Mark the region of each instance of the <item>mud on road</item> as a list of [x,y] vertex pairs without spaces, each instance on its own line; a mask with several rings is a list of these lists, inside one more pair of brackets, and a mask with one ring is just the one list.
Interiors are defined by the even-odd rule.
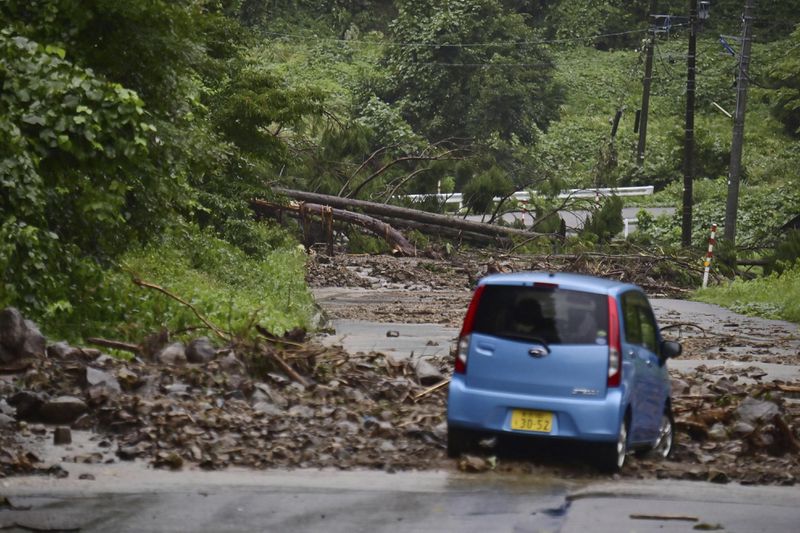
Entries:
[[[726,482],[794,484],[800,472],[800,334],[795,324],[742,316],[714,306],[667,298],[685,294],[689,288],[676,286],[670,277],[662,280],[654,269],[630,268],[588,260],[563,264],[522,256],[471,255],[445,261],[428,259],[363,256],[318,257],[309,269],[309,283],[322,297],[319,301],[331,318],[393,323],[432,323],[451,328],[459,328],[476,280],[489,273],[528,270],[568,270],[616,277],[642,285],[648,290],[665,337],[680,341],[685,349],[680,359],[672,362],[674,409],[677,424],[676,449],[670,461],[656,461],[643,458],[631,461],[622,476],[695,479]],[[598,475],[583,464],[570,464],[569,458],[538,449],[537,456],[520,459],[518,442],[509,455],[498,460],[492,455],[460,462],[459,467],[469,470],[497,469],[514,471],[555,470],[558,475]]]
[[[263,339],[256,345],[218,345],[214,359],[202,364],[173,364],[141,359],[126,361],[84,348],[61,351],[60,355],[22,360],[0,371],[0,476],[36,472],[58,476],[69,475],[69,464],[138,461],[157,468],[222,468],[233,466],[256,468],[364,468],[388,470],[451,469],[549,474],[565,478],[604,478],[584,459],[550,450],[503,449],[450,461],[445,454],[446,379],[453,365],[448,349],[421,362],[378,352],[350,353],[309,339]],[[703,313],[673,305],[657,310],[660,320],[685,342],[684,367],[672,371],[678,432],[676,453],[670,462],[633,458],[620,476],[628,478],[671,478],[766,484],[794,484],[800,473],[798,430],[800,426],[800,381],[775,378],[760,366],[767,359],[776,368],[791,368],[798,363],[798,343],[789,328],[729,315],[720,328],[709,327],[719,309]],[[459,327],[475,282],[486,273],[535,269],[566,270],[614,276],[641,284],[657,297],[676,297],[686,292],[654,264],[637,261],[632,267],[589,258],[556,263],[540,259],[475,255],[446,259],[394,258],[386,256],[311,256],[307,281],[315,290],[339,296],[320,302],[330,318],[437,325],[442,328]],[[72,429],[73,444],[52,445],[58,425]],[[54,424],[42,406],[55,404],[64,419]]]

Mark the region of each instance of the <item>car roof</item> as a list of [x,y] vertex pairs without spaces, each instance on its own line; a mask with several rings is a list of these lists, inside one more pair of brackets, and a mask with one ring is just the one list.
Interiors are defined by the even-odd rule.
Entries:
[[636,290],[643,292],[641,288],[636,285],[615,280],[580,274],[556,272],[515,272],[517,273],[496,274],[484,277],[479,281],[477,285],[530,285],[537,282],[544,283],[557,284],[560,288],[602,294],[618,294],[630,290]]

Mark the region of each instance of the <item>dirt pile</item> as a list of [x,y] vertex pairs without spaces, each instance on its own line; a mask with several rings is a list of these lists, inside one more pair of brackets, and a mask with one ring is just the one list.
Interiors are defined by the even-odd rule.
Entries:
[[[309,344],[291,345],[263,344],[257,347],[241,347],[242,357],[230,349],[203,365],[171,365],[121,360],[89,350],[73,349],[63,358],[44,357],[27,360],[27,368],[5,383],[0,393],[7,420],[0,430],[3,440],[0,450],[0,472],[7,474],[49,469],[39,462],[36,454],[19,446],[18,435],[49,441],[58,424],[71,425],[73,429],[90,429],[102,436],[113,455],[97,454],[72,459],[85,462],[143,459],[158,467],[177,468],[188,464],[213,469],[231,465],[255,467],[313,467],[401,469],[435,467],[442,460],[444,400],[442,393],[426,393],[427,385],[445,363],[431,359],[415,365],[379,354],[350,355],[338,349]],[[303,385],[275,366],[276,355],[303,379]]]
[[492,273],[528,271],[567,271],[622,280],[640,285],[652,295],[665,296],[680,295],[699,285],[702,263],[693,264],[686,260],[674,259],[643,252],[612,256],[594,253],[570,254],[528,255],[474,251],[460,253],[446,259],[414,258],[399,258],[383,255],[339,255],[332,257],[316,253],[310,257],[306,279],[311,287],[358,287],[376,289],[401,289],[412,290],[427,289],[442,290],[471,289],[481,277]]

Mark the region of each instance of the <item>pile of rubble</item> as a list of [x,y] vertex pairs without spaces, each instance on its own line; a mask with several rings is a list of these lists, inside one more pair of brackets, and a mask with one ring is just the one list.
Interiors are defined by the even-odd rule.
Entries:
[[[90,463],[141,460],[162,468],[196,467],[214,469],[230,466],[302,468],[311,467],[398,469],[462,468],[467,471],[545,471],[567,478],[601,475],[586,463],[527,455],[522,462],[505,456],[464,457],[454,463],[445,458],[447,378],[452,357],[400,360],[378,353],[350,355],[339,348],[286,339],[265,339],[257,345],[214,347],[208,339],[195,339],[187,345],[166,342],[147,359],[113,357],[94,349],[73,347],[63,343],[48,344],[35,325],[23,319],[14,309],[0,311],[0,476],[36,471],[65,476],[63,469],[45,462],[31,442],[49,446],[70,443],[71,433],[92,431],[104,451],[74,454],[67,460]],[[699,368],[688,374],[673,373],[674,405],[677,432],[675,454],[669,462],[643,458],[630,461],[622,476],[637,478],[671,478],[750,483],[794,484],[800,474],[800,383],[759,382],[759,369]]]
[[673,408],[679,437],[673,464],[655,465],[657,475],[667,477],[676,476],[720,482],[734,480],[744,483],[765,483],[794,484],[800,477],[800,384],[775,381],[759,383],[763,371],[758,367],[735,369],[723,366],[710,368],[700,365],[692,373],[673,380]]
[[[104,438],[104,446],[113,449],[116,460],[143,459],[158,467],[178,468],[189,464],[211,469],[232,465],[254,467],[314,467],[400,469],[436,467],[441,460],[445,433],[442,361],[427,359],[397,361],[381,354],[348,355],[340,349],[284,341],[264,341],[261,345],[230,347],[212,351],[210,358],[197,359],[177,344],[169,344],[157,353],[153,361],[119,359],[94,350],[57,343],[46,347],[40,333],[36,349],[17,352],[11,345],[0,371],[0,417],[0,473],[25,472],[49,467],[38,464],[36,454],[20,446],[21,437],[39,436],[41,440],[54,438],[56,443],[69,441],[69,430],[92,430]],[[109,461],[107,455],[93,454],[73,459],[88,462]],[[21,319],[15,310],[5,309],[0,316]],[[18,327],[18,339],[32,332]],[[205,338],[193,344],[209,347]]]
[[504,272],[535,271],[566,271],[617,279],[640,285],[653,296],[673,296],[683,294],[698,286],[702,263],[656,255],[643,251],[618,255],[598,254],[594,253],[535,255],[500,253],[488,253],[477,250],[460,252],[444,260],[421,257],[399,258],[383,255],[339,255],[332,257],[315,253],[309,257],[306,280],[311,287],[356,287],[376,289],[471,289],[480,278],[488,274]]

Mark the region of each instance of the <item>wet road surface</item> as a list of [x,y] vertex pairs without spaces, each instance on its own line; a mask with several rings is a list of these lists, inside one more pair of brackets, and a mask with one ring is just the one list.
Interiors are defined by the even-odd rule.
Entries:
[[[473,475],[448,472],[406,472],[393,474],[371,471],[279,471],[257,472],[233,469],[222,472],[177,472],[153,471],[137,465],[90,466],[72,464],[70,478],[61,480],[41,477],[13,478],[0,482],[0,517],[0,531],[191,531],[204,532],[241,531],[324,531],[328,532],[433,531],[543,531],[692,531],[695,526],[732,532],[793,532],[800,517],[800,491],[792,487],[751,487],[678,481],[640,482],[592,482],[500,474]],[[93,473],[95,480],[79,480],[80,473]]]

